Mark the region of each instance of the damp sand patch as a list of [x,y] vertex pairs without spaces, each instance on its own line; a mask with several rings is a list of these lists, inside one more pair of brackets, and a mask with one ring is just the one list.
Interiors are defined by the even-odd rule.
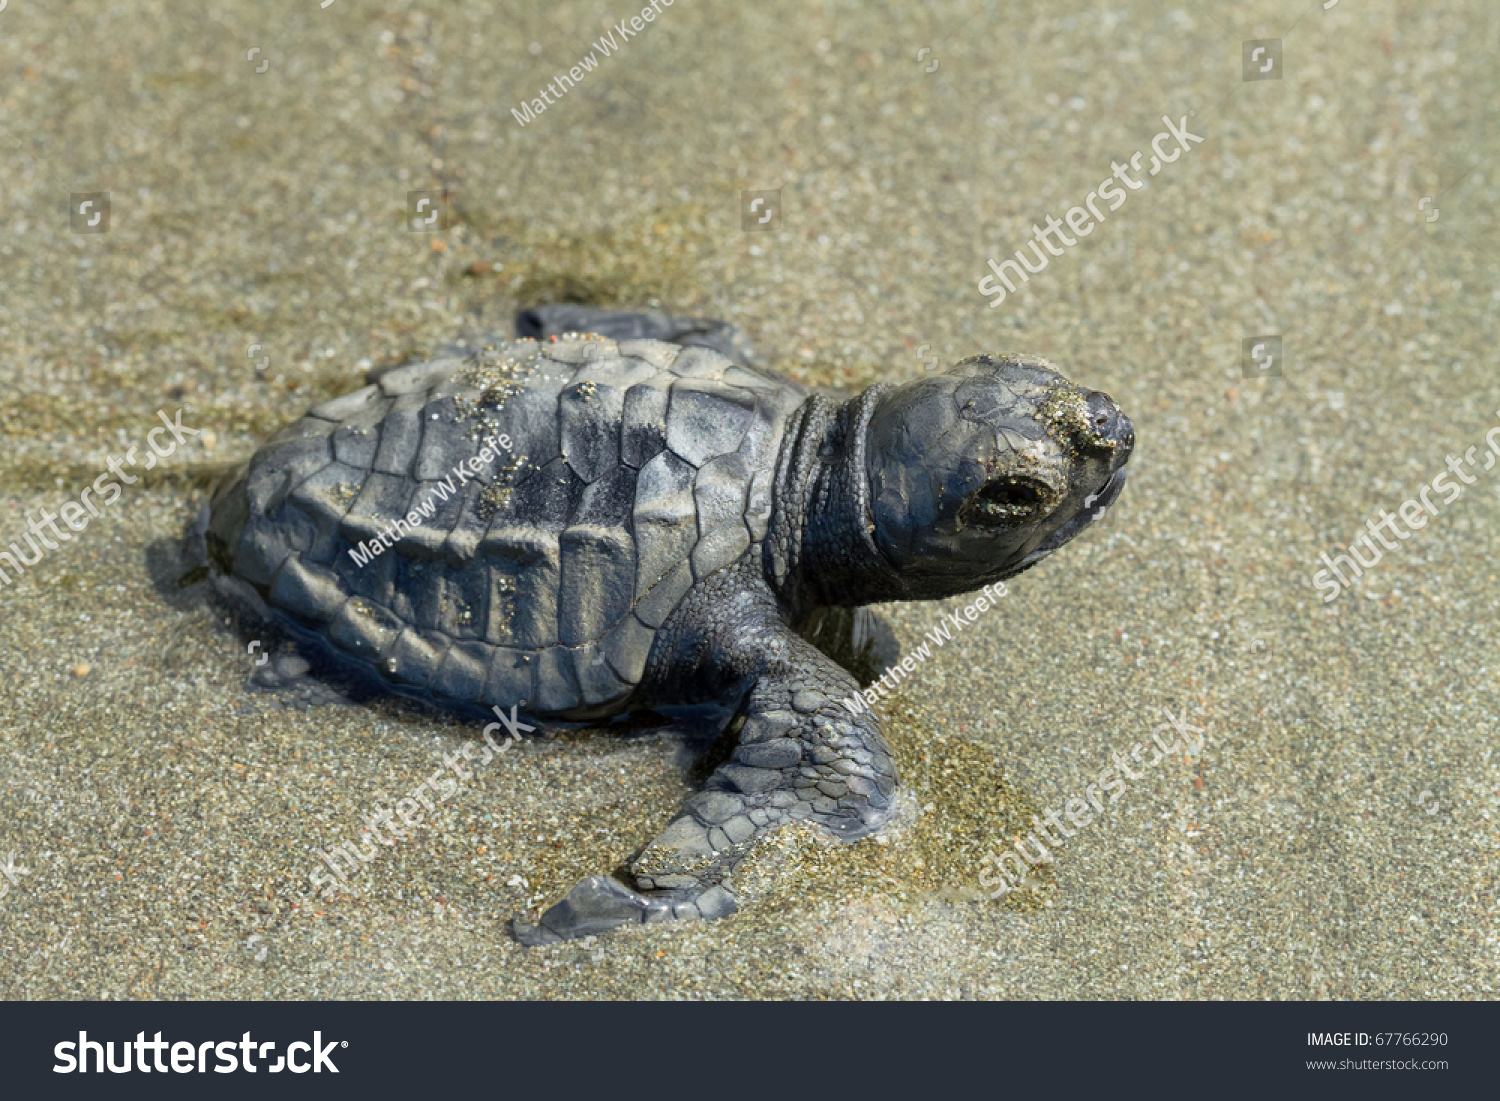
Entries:
[[907,700],[897,695],[888,702],[886,735],[901,777],[900,807],[893,822],[878,835],[849,846],[833,840],[816,827],[799,824],[776,831],[761,842],[727,880],[742,900],[739,920],[781,917],[835,901],[841,904],[880,903],[905,912],[924,902],[981,902],[1019,912],[1033,913],[1048,905],[1056,890],[1054,873],[1048,864],[1040,867],[1019,887],[993,903],[978,881],[981,863],[994,847],[1031,830],[1031,818],[1043,811],[1039,803],[1007,778],[995,751],[965,739],[924,730]]

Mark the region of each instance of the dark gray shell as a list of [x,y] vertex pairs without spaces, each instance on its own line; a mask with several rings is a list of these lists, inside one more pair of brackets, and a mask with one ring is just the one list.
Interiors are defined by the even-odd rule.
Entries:
[[[590,718],[620,709],[641,679],[655,634],[695,581],[732,563],[764,535],[771,512],[771,487],[786,418],[809,393],[779,377],[738,366],[712,350],[645,340],[616,342],[591,335],[553,342],[515,341],[391,371],[373,385],[318,406],[271,438],[213,502],[208,536],[220,566],[273,609],[403,687],[483,706],[520,704],[538,715]],[[419,522],[361,565],[350,549],[374,549],[375,535],[413,512]],[[513,444],[472,476],[453,472],[503,433]]]

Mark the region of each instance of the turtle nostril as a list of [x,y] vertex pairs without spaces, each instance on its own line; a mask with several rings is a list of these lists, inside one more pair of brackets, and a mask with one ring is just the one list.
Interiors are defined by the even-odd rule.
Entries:
[[1133,429],[1130,421],[1108,396],[1095,390],[1089,395],[1087,421],[1091,430],[1099,437],[1113,445],[1129,444],[1133,435]]
[[1098,436],[1107,439],[1111,438],[1117,418],[1117,411],[1112,401],[1105,394],[1095,391],[1088,395],[1085,417],[1089,430]]

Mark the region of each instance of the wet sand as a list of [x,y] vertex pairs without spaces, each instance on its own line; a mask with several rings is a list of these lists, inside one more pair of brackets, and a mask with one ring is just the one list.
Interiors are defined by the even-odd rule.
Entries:
[[[509,112],[582,57],[629,6],[445,4],[430,13],[284,3],[11,6],[0,17],[8,178],[0,205],[0,542],[20,538],[28,511],[57,510],[176,409],[200,433],[0,595],[0,906],[0,998],[1491,998],[1496,981],[1496,471],[1485,473],[1330,605],[1311,584],[1318,562],[1500,425],[1494,313],[1500,289],[1494,8],[1394,3],[1082,6],[730,6],[678,1],[522,128]],[[355,387],[363,371],[508,322],[516,307],[561,298],[723,317],[743,327],[770,364],[810,383],[856,389],[983,351],[1033,351],[1120,402],[1138,429],[1129,487],[1106,519],[1029,574],[882,709],[907,782],[900,819],[884,838],[844,849],[786,830],[743,871],[744,912],[720,923],[639,929],[535,951],[510,941],[503,922],[537,912],[583,875],[615,869],[676,812],[712,731],[575,732],[529,741],[476,775],[426,830],[387,850],[329,900],[308,892],[317,849],[353,837],[367,808],[401,796],[479,728],[455,716],[394,700],[294,711],[244,689],[257,657],[208,607],[176,587],[175,543],[208,478],[314,402]],[[979,886],[980,863],[1162,724],[1164,706],[1203,729],[1203,752],[1164,758],[1017,892],[995,901]],[[1163,129],[1164,114],[1204,137],[993,309],[975,285],[1052,215],[1058,219]],[[1281,37],[1285,79],[1242,81],[1242,41]],[[884,607],[905,653],[955,602]],[[109,192],[108,232],[72,232],[69,195]],[[741,191],[779,189],[777,230],[742,229]],[[1282,373],[1245,378],[1246,338],[1282,337]],[[448,193],[439,226],[407,229],[408,191]]]

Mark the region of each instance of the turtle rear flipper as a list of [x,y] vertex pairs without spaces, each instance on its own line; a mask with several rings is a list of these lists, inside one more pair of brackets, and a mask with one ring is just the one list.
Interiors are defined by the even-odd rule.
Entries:
[[[292,646],[280,646],[272,642],[273,653],[261,652],[253,659],[256,663],[245,685],[247,691],[266,698],[276,708],[284,710],[305,710],[322,707],[356,705],[379,693],[368,685],[354,672],[335,668],[315,667]],[[252,640],[260,651],[259,640]]]
[[617,340],[654,339],[686,346],[709,347],[737,363],[760,367],[759,358],[743,333],[730,323],[706,318],[671,317],[657,310],[644,313],[561,304],[522,309],[516,316],[516,337],[543,340],[571,331],[594,333]]

